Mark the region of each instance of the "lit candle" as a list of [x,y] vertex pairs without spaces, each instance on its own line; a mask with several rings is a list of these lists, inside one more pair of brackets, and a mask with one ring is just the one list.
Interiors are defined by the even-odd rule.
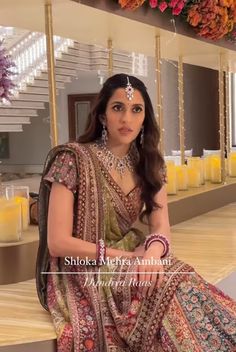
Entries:
[[200,174],[199,170],[196,169],[192,167],[188,166],[187,168],[188,172],[188,186],[191,187],[195,188],[196,187],[200,187]]
[[230,153],[229,158],[229,162],[228,160],[229,166],[229,176],[232,177],[236,177],[236,153]]
[[209,156],[204,157],[203,161],[204,167],[204,179],[208,181],[211,179],[211,155],[207,155]]
[[22,228],[23,230],[27,230],[28,229],[29,221],[29,199],[24,197],[16,196],[13,198],[15,202],[21,205],[22,217]]
[[199,172],[200,176],[200,184],[204,184],[205,183],[204,170],[203,160],[199,157],[189,157],[187,160],[188,165],[193,168],[197,170]]
[[210,164],[211,166],[211,179],[210,179],[212,183],[221,183],[221,161],[219,156],[213,156],[212,155]]
[[170,162],[166,163],[167,169],[167,193],[168,195],[172,195],[177,193],[177,186],[176,171],[174,163],[168,163]]
[[21,205],[11,200],[1,200],[0,203],[0,242],[14,242],[20,240],[21,234]]
[[187,165],[178,165],[180,166],[176,166],[177,182],[177,186],[178,190],[187,190],[188,188],[188,178]]

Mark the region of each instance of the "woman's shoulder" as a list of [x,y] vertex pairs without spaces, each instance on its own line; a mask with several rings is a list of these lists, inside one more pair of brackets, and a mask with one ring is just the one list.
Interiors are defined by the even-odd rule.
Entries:
[[90,144],[92,143],[81,143],[74,141],[76,142],[68,142],[58,145],[53,148],[52,148],[50,152],[54,154],[55,153],[67,152],[76,153],[82,156],[82,155],[86,154]]

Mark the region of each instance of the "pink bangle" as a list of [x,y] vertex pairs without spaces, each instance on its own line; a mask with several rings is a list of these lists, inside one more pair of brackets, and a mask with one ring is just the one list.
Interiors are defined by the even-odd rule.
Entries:
[[170,245],[169,241],[166,237],[161,234],[158,234],[154,233],[149,235],[148,235],[144,243],[145,250],[147,250],[151,244],[151,243],[156,242],[160,242],[162,243],[164,248],[163,253],[161,257],[161,258],[167,256],[165,255],[169,254],[169,249]]
[[104,264],[104,262],[106,258],[106,248],[105,243],[103,239],[99,239],[97,245],[97,250],[96,261],[98,266],[102,266],[100,265]]

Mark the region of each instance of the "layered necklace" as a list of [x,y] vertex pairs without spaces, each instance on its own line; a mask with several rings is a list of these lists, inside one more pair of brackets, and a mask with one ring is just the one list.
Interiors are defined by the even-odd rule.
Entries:
[[138,151],[135,145],[136,144],[132,144],[130,148],[128,153],[124,156],[123,157],[119,157],[113,154],[101,140],[97,140],[93,145],[96,154],[99,160],[101,160],[105,168],[109,171],[113,169],[117,171],[120,175],[120,176],[124,176],[125,172],[127,171],[134,172],[135,167],[138,161]]

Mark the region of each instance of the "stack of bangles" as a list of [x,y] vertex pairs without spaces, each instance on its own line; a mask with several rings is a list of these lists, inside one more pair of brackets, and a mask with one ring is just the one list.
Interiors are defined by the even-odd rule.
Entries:
[[[161,234],[158,234],[154,233],[147,236],[145,241],[144,244],[145,251],[148,249],[153,242],[161,242],[164,248],[163,253],[161,257],[162,258],[169,254],[170,243],[169,242],[167,238]],[[96,257],[96,262],[98,266],[105,264],[106,258],[106,249],[105,242],[103,239],[99,239],[97,244]]]
[[160,234],[153,233],[149,235],[146,238],[144,243],[145,251],[148,249],[153,242],[158,242],[162,243],[162,244],[164,248],[163,253],[161,257],[162,258],[169,254],[170,245],[169,241],[164,235]]
[[105,264],[106,256],[106,248],[105,243],[103,239],[99,239],[97,244],[96,253],[96,262],[98,266],[100,266],[104,264]]

